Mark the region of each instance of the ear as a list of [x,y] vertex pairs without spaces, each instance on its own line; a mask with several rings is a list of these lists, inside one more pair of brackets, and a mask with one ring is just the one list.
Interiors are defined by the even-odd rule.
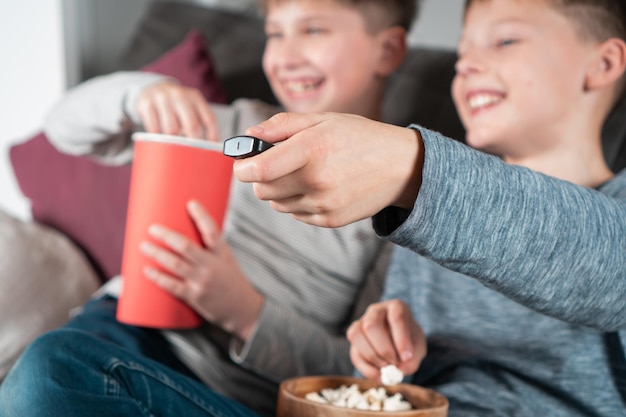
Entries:
[[404,60],[407,52],[407,33],[405,29],[399,26],[395,26],[384,30],[378,34],[380,44],[379,53],[379,61],[376,70],[376,74],[381,77],[386,77],[396,70]]
[[585,88],[587,91],[605,88],[620,80],[626,69],[626,43],[622,40],[618,38],[612,38],[605,41],[598,46],[597,53],[587,72],[585,80]]

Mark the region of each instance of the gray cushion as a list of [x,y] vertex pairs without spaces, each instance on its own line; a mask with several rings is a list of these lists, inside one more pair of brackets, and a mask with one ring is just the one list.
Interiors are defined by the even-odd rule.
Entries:
[[137,69],[159,57],[162,53],[180,42],[191,28],[196,28],[203,34],[217,74],[230,100],[242,97],[259,98],[269,103],[277,103],[262,70],[262,56],[265,42],[264,21],[259,17],[189,4],[182,4],[175,1],[161,1],[151,3],[142,17],[127,47],[121,57],[119,69]]
[[465,136],[465,131],[458,117],[452,100],[450,91],[451,83],[455,73],[454,66],[456,59],[456,53],[452,51],[424,48],[412,48],[408,52],[404,62],[398,70],[390,77],[383,105],[383,112],[385,121],[399,125],[405,126],[411,123],[417,123],[454,139],[463,140]]
[[63,234],[34,222],[24,222],[0,211],[0,282],[2,286],[0,290],[0,379],[1,381],[28,343],[45,331],[58,327],[67,321],[72,308],[82,305],[99,286],[99,282],[94,272],[82,253]]

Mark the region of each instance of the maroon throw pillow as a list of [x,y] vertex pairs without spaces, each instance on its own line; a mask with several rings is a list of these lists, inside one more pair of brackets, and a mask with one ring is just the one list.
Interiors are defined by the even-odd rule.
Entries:
[[176,78],[183,84],[189,87],[197,88],[209,102],[218,103],[226,103],[227,99],[226,94],[221,84],[218,80],[211,58],[208,53],[205,41],[200,31],[194,29],[189,32],[181,43],[154,61],[141,68],[142,71],[168,75]]
[[[84,250],[102,280],[105,281],[120,273],[125,226],[131,166],[105,166],[86,156],[78,157],[60,153],[49,142],[43,132],[10,148],[10,160],[21,191],[30,200],[33,219],[59,230],[68,236]],[[226,103],[226,96],[217,77],[203,38],[199,31],[191,30],[182,42],[153,62],[140,69],[177,78],[183,85],[198,88],[211,103]]]

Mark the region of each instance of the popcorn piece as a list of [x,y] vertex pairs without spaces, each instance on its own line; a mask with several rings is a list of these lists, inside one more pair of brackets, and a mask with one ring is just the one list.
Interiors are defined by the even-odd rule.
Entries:
[[329,402],[317,392],[310,392],[306,394],[305,398],[308,400],[319,403],[323,403],[325,404]]
[[390,365],[385,366],[380,369],[381,376],[381,380],[382,384],[388,386],[395,385],[401,382],[404,376],[400,370],[394,365],[390,363]]
[[408,402],[403,400],[401,394],[397,393],[391,397],[384,400],[383,411],[403,411],[410,410],[412,406]]

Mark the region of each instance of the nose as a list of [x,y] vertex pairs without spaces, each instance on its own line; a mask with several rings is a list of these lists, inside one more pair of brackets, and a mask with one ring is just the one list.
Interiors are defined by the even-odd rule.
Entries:
[[292,37],[286,36],[275,44],[273,50],[273,55],[276,63],[281,66],[287,68],[296,67],[303,60],[301,52],[301,46]]
[[456,61],[455,68],[457,75],[466,76],[477,73],[481,72],[485,69],[485,65],[484,61],[478,53],[473,51],[464,51],[463,54],[460,54]]

